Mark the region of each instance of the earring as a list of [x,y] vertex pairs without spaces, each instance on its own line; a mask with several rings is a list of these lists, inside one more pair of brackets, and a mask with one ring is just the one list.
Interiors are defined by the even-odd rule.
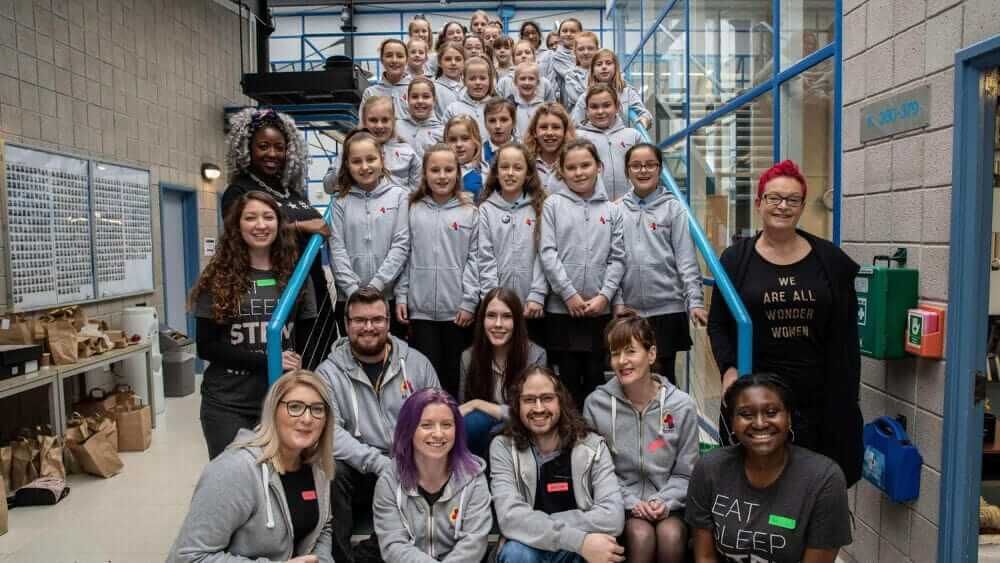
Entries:
[[733,445],[741,445],[741,444],[737,439],[736,435],[733,431],[729,433],[730,444]]
[[790,428],[789,430],[790,438],[790,443],[795,443],[795,436],[794,429]]

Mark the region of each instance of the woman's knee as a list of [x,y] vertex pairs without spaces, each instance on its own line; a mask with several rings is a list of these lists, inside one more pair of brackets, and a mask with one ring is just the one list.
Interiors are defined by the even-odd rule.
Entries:
[[625,526],[625,539],[628,544],[647,544],[654,540],[655,529],[651,523],[641,518],[627,518]]
[[679,517],[671,516],[659,523],[656,528],[657,543],[665,547],[669,547],[677,549],[685,549],[688,534],[686,525]]
[[499,552],[497,559],[497,563],[534,563],[541,560],[540,551],[520,542],[507,540],[503,545]]

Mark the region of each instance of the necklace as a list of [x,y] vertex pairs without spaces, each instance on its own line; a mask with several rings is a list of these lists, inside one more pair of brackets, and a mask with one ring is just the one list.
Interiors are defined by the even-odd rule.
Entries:
[[251,172],[247,172],[251,179],[271,195],[277,197],[284,199],[288,199],[289,195],[287,190],[280,192],[276,190],[271,187],[264,181]]

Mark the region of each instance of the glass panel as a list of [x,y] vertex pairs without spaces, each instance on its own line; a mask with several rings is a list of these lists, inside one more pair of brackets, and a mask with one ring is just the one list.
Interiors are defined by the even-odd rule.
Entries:
[[768,92],[715,121],[693,132],[691,136],[691,161],[689,165],[691,193],[690,198],[692,209],[716,251],[720,253],[738,237],[750,236],[755,232],[758,221],[753,205],[758,177],[773,163],[773,136],[772,95]]
[[674,178],[683,194],[687,192],[688,188],[688,179],[686,157],[686,140],[681,140],[661,150],[662,151],[664,162],[664,167],[670,175]]
[[643,23],[644,31],[648,31],[651,26],[658,18],[669,2],[668,0],[643,0]]
[[832,237],[833,137],[834,116],[833,111],[834,76],[832,59],[828,59],[783,84],[781,88],[781,144],[782,158],[794,160],[801,167],[809,188],[805,207],[799,226],[810,233],[827,238]]
[[691,122],[714,110],[717,106],[738,96],[747,90],[771,78],[773,74],[773,50],[771,0],[691,0],[690,34],[691,38],[690,66],[691,82]]
[[[642,2],[639,0],[629,0],[622,7],[624,14],[625,44],[625,61],[637,49],[645,31],[642,21]],[[639,84],[632,82],[638,88]]]
[[781,0],[781,69],[787,68],[799,60],[833,42],[835,9],[834,0]]
[[685,76],[687,61],[685,53],[685,25],[684,8],[685,2],[679,1],[660,23],[654,36],[657,56],[651,79],[655,85],[654,92],[647,94],[644,100],[648,110],[655,116],[652,135],[654,139],[662,140],[680,131],[686,126],[685,115],[686,98],[685,93]]

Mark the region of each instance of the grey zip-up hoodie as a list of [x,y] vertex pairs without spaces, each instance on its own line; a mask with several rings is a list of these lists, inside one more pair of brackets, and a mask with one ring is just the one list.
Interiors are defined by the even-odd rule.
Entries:
[[[459,390],[458,403],[463,404],[470,399],[465,396],[466,384],[470,368],[471,361],[471,348],[468,348],[462,352],[460,361],[459,384]],[[527,366],[536,365],[545,367],[548,365],[547,358],[547,352],[542,348],[530,340],[528,342],[528,349]],[[510,408],[504,399],[500,381],[495,381],[494,397],[490,401],[500,406],[502,413],[501,419],[505,421],[510,419]]]
[[489,134],[485,124],[485,106],[489,97],[486,97],[481,100],[473,100],[464,87],[456,101],[452,103],[446,108],[442,121],[447,124],[450,119],[459,115],[468,115],[474,119],[479,127],[480,139],[489,139]]
[[618,204],[622,212],[626,253],[626,269],[615,303],[633,308],[645,317],[684,312],[696,307],[704,307],[702,275],[690,234],[688,218],[681,203],[662,185],[644,199],[639,199],[634,190],[627,193]]
[[[498,79],[497,84],[497,95],[508,99],[512,96],[516,94],[517,90],[514,81],[513,72],[509,75]],[[540,68],[540,80],[538,85],[536,91],[540,93],[545,102],[556,101],[557,93],[555,88],[550,80],[543,75]]]
[[394,108],[397,114],[407,106],[407,99],[408,87],[412,79],[410,75],[404,72],[404,74],[398,83],[392,84],[385,79],[384,72],[380,81],[368,86],[363,93],[361,104],[359,104],[359,110],[364,104],[365,100],[372,96],[390,96],[394,101]]
[[[409,113],[409,111],[396,118],[396,133],[403,141],[411,146],[422,166],[422,158],[427,149],[435,144],[443,142],[444,125],[434,113],[422,122],[417,122]],[[410,188],[415,190],[419,185],[420,177],[415,183]]]
[[[284,561],[300,555],[316,555],[321,562],[333,563],[331,552],[332,541],[330,503],[330,478],[317,463],[312,466],[319,516],[317,527],[297,545],[293,545],[294,529],[280,476],[269,463],[258,464],[256,460],[262,453],[259,447],[239,447],[226,450],[206,466],[195,488],[189,511],[167,558],[167,563],[220,563]],[[237,435],[236,441],[249,441],[255,434],[243,428]]]
[[[390,139],[381,146],[384,162],[384,168],[391,181],[411,191],[418,188],[422,177],[422,155],[417,155],[416,149],[399,137]],[[331,195],[337,191],[336,183],[343,156],[341,152],[332,162],[323,180],[324,190]]]
[[525,101],[516,90],[507,98],[516,106],[516,129],[519,131],[528,131],[531,120],[539,107],[546,102],[541,91],[537,87],[534,97],[529,101]]
[[474,314],[479,300],[479,286],[477,258],[478,209],[464,198],[454,197],[442,205],[437,204],[429,195],[409,206],[410,233],[412,238],[411,253],[405,269],[395,290],[396,303],[407,305],[409,318],[436,321],[452,321],[460,309]]
[[566,73],[562,89],[562,96],[564,107],[572,110],[583,97],[588,88],[589,74],[589,70],[576,66]]
[[558,163],[551,165],[540,157],[536,157],[536,169],[542,186],[548,194],[552,194],[556,192],[564,186],[561,181],[557,170]]
[[552,55],[547,63],[546,76],[556,87],[560,101],[563,103],[564,107],[572,107],[566,105],[564,100],[562,100],[563,86],[566,80],[566,76],[576,67],[576,59],[573,51],[560,44],[552,51]]
[[535,239],[535,230],[540,227],[530,198],[522,196],[512,203],[506,201],[499,192],[493,192],[479,207],[478,245],[479,257],[479,275],[483,294],[497,287],[511,288],[525,305],[529,300],[544,306],[548,287]]
[[394,283],[404,269],[410,249],[410,239],[407,212],[407,202],[408,190],[384,178],[370,193],[354,185],[346,196],[333,198],[331,246],[333,271],[339,298],[345,300],[359,288],[370,285],[386,294],[391,294]]
[[[652,115],[645,106],[640,95],[636,89],[630,85],[626,84],[624,90],[619,93],[619,100],[620,106],[619,113],[619,117],[625,124],[629,123],[629,110],[635,110],[639,117],[646,117],[652,121]],[[572,108],[571,116],[575,124],[579,125],[586,120],[586,105],[584,97],[581,95]]]
[[565,301],[577,293],[586,301],[601,293],[610,303],[614,298],[625,270],[625,254],[621,210],[609,201],[604,188],[602,179],[598,176],[593,196],[587,201],[567,187],[547,197],[544,205],[540,252],[541,261],[553,295],[559,298],[550,298],[546,307],[547,312],[558,314],[569,314]]
[[415,392],[425,388],[441,388],[434,368],[426,357],[395,336],[389,335],[391,351],[380,389],[377,391],[355,357],[347,337],[340,338],[333,344],[330,356],[315,369],[331,390],[336,414],[336,429],[334,445],[334,457],[363,473],[381,474],[392,466],[388,456],[398,415],[404,401]]
[[587,120],[576,128],[578,138],[585,138],[593,143],[597,149],[603,166],[602,176],[608,196],[612,201],[617,201],[632,189],[626,174],[625,153],[630,147],[641,142],[642,138],[637,130],[626,126],[620,118],[616,118],[615,122],[607,129],[600,129]]
[[588,424],[608,440],[626,508],[630,510],[641,501],[658,499],[664,503],[668,512],[684,508],[690,476],[699,457],[699,431],[697,410],[692,398],[657,374],[652,377],[660,384],[659,393],[639,412],[627,399],[617,377],[594,390],[585,401],[583,415]]
[[488,546],[488,535],[492,526],[491,497],[485,473],[486,465],[482,459],[472,456],[477,464],[477,471],[471,475],[453,472],[437,502],[431,507],[417,489],[406,489],[400,484],[396,466],[380,476],[375,489],[373,506],[374,526],[383,559],[388,562],[427,563],[442,561],[461,563],[479,562],[485,554]]
[[460,95],[464,89],[464,84],[459,80],[453,80],[443,75],[434,80],[435,86],[435,110],[442,123],[446,123],[447,119],[444,118],[446,111],[450,105],[458,100]]
[[622,498],[611,457],[603,438],[596,434],[590,433],[573,446],[571,454],[572,480],[577,509],[549,515],[533,508],[538,480],[538,470],[533,452],[529,450],[518,450],[510,437],[501,436],[493,440],[490,447],[491,467],[491,482],[499,528],[504,537],[544,551],[570,551],[579,554],[586,535],[590,533],[603,533],[618,537],[624,528],[624,511]]

